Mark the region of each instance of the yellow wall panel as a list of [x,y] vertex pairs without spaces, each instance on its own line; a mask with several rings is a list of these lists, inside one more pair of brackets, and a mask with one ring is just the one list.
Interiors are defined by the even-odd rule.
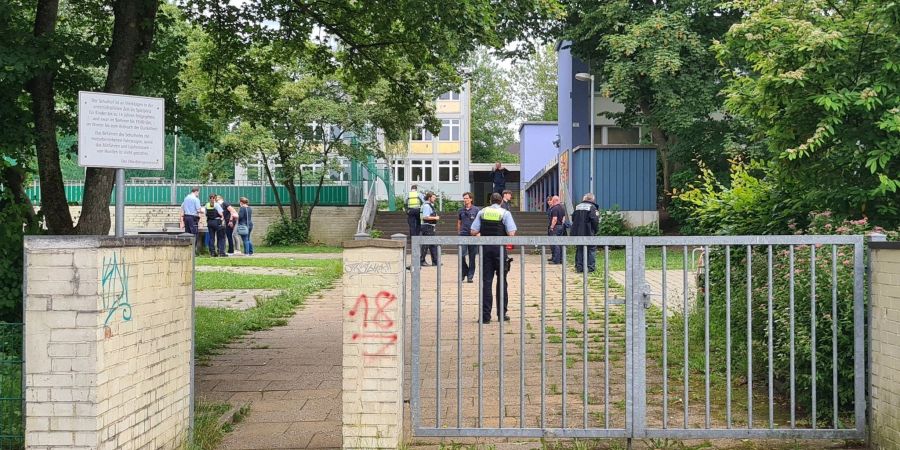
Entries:
[[459,113],[461,110],[460,101],[454,100],[438,100],[436,103],[436,113]]
[[413,141],[415,142],[410,142],[410,153],[415,154],[430,154],[433,152],[432,147],[432,142],[417,142]]
[[461,149],[460,143],[457,141],[451,141],[447,142],[438,142],[438,153],[442,154],[446,154],[459,153]]

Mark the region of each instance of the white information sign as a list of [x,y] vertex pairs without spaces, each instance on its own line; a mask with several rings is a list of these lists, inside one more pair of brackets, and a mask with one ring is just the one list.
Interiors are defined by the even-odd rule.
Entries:
[[144,97],[80,91],[78,103],[78,142],[79,166],[92,167],[164,170],[164,115],[165,107],[163,98]]

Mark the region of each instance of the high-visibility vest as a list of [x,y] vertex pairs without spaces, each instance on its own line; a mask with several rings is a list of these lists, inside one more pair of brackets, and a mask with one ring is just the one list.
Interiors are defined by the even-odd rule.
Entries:
[[408,209],[417,209],[421,207],[421,202],[418,191],[410,191],[408,195],[407,204]]
[[481,221],[480,234],[484,236],[506,236],[506,231],[505,226],[503,223],[503,215],[509,212],[504,209],[500,208],[489,207],[482,210],[481,215]]

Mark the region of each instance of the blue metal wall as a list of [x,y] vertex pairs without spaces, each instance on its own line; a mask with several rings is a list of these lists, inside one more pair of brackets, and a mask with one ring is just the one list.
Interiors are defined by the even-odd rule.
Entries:
[[[617,208],[624,211],[653,211],[657,210],[656,199],[657,184],[656,179],[656,149],[651,147],[645,148],[626,148],[604,147],[595,150],[595,185],[593,190],[599,206],[603,209]],[[590,154],[586,148],[575,152],[573,159],[573,201],[577,203],[588,190],[590,166]]]

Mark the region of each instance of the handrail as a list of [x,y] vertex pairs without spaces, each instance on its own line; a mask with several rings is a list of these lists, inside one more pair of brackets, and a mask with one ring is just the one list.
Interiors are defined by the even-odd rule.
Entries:
[[374,177],[370,182],[369,190],[365,204],[358,223],[357,233],[365,233],[370,229],[374,222],[375,214],[377,210],[377,202],[376,198],[377,186],[377,177]]

